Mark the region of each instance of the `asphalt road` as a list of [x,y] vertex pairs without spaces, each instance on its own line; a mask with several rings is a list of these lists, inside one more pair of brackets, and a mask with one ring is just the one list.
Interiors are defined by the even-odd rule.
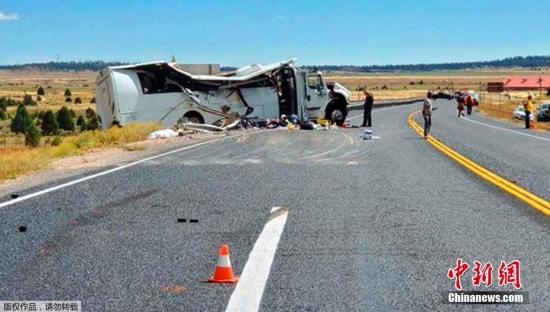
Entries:
[[[379,139],[364,141],[359,138],[360,129],[291,132],[278,130],[226,140],[149,161],[20,202],[0,209],[0,300],[82,300],[85,311],[224,311],[234,289],[233,285],[204,284],[213,272],[218,246],[224,242],[231,247],[233,268],[240,274],[273,206],[288,206],[289,214],[262,298],[260,311],[273,311],[498,310],[543,310],[550,306],[550,219],[456,164],[419,137],[407,124],[407,115],[420,108],[420,104],[380,109],[374,115],[374,133]],[[547,143],[512,137],[516,134],[489,128],[452,117],[454,103],[438,100],[439,109],[434,113],[433,134],[472,159],[513,179],[547,199],[549,190],[544,174],[521,165],[525,149],[530,149],[530,160],[542,160]],[[453,290],[453,281],[447,278],[447,270],[455,264],[458,257],[470,263],[491,261],[496,271],[500,261],[522,260],[522,290],[529,292],[529,303],[521,305],[452,305],[445,302],[446,292]],[[466,290],[473,290],[470,271],[462,278]],[[197,219],[197,223],[178,223],[176,218]],[[503,288],[493,286],[490,290],[514,290],[510,286]],[[27,226],[24,233],[17,228]],[[518,147],[506,147],[511,142]]]

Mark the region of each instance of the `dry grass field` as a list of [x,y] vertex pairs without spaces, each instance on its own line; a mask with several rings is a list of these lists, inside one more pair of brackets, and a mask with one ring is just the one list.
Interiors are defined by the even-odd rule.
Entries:
[[110,147],[120,147],[131,152],[131,148],[125,145],[129,143],[145,140],[150,132],[161,129],[161,124],[150,123],[148,124],[137,124],[131,125],[121,128],[112,128],[106,131],[90,131],[62,137],[58,145],[44,144],[36,148],[32,148],[24,146],[8,147],[0,147],[0,182],[9,179],[13,179],[22,174],[41,170],[49,167],[54,160],[70,156],[82,155],[94,150]]
[[[37,106],[28,107],[29,111],[50,109],[55,110],[59,110],[64,104],[78,112],[84,111],[89,107],[96,107],[89,102],[94,96],[94,87],[96,72],[50,72],[28,71],[0,71],[0,97],[9,97],[17,100],[21,100],[25,94],[31,95],[36,101],[37,95],[37,89],[41,86],[44,88],[45,94]],[[67,104],[64,93],[67,88],[72,92],[71,98],[73,102]],[[74,104],[74,99],[79,96],[82,100],[82,104]],[[16,111],[16,107],[9,107],[8,112]]]
[[[39,147],[31,148],[24,145],[24,135],[15,135],[9,131],[11,120],[0,121],[0,176],[0,182],[23,174],[48,168],[57,159],[77,155],[82,155],[94,150],[112,147],[121,147],[125,149],[126,144],[137,141],[145,140],[150,132],[160,129],[162,125],[154,123],[134,125],[121,128],[113,128],[107,131],[94,131],[63,133],[58,136],[43,136]],[[87,108],[95,108],[95,104],[90,103],[95,93],[94,89],[96,72],[43,72],[21,71],[0,71],[0,97],[6,97],[21,101],[25,94],[30,95],[37,101],[37,89],[41,86],[45,92],[36,106],[26,106],[29,112],[50,110],[57,111],[64,106],[74,110],[77,115],[83,115]],[[16,106],[9,106],[6,111],[13,117],[17,108]],[[72,102],[66,102],[65,89],[70,89]],[[74,104],[74,98],[81,97],[82,104]],[[58,143],[54,144],[54,138],[58,139]]]
[[519,69],[515,70],[475,70],[445,71],[410,73],[387,73],[379,74],[375,73],[363,74],[335,73],[326,73],[326,81],[335,81],[340,83],[347,87],[354,95],[355,100],[362,98],[362,92],[356,90],[364,88],[374,93],[375,99],[381,100],[411,98],[424,96],[428,90],[438,91],[439,90],[478,90],[479,86],[484,86],[489,82],[502,82],[507,76],[514,75],[542,75],[545,71],[550,73],[550,69],[530,70]]

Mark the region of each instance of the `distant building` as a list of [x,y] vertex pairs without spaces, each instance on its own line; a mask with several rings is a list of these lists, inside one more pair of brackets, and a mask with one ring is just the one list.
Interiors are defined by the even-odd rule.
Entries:
[[504,81],[504,89],[509,90],[538,90],[541,88],[547,91],[550,87],[550,76],[509,76]]

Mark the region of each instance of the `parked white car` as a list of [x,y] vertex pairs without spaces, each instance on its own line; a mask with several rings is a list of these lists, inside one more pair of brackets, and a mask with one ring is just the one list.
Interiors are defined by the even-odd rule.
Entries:
[[[525,115],[526,116],[524,107],[521,105],[520,105],[514,110],[513,115],[513,117],[517,119],[525,119]],[[533,111],[530,115],[530,120],[534,120],[534,116]]]

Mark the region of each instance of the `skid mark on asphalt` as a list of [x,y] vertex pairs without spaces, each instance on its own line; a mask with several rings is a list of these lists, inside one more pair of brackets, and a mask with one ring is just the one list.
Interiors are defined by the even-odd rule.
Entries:
[[101,206],[92,208],[79,215],[78,217],[68,220],[67,223],[68,227],[64,227],[61,231],[52,238],[41,244],[38,253],[41,256],[50,256],[69,246],[77,237],[81,227],[88,226],[92,226],[98,223],[108,215],[113,213],[113,209],[131,204],[149,197],[159,192],[159,188],[154,188],[149,190],[128,196]]
[[268,219],[249,256],[236,288],[230,298],[226,311],[230,312],[235,311],[258,311],[266,284],[268,279],[278,243],[283,232],[288,215],[288,208],[284,207],[274,207],[271,211]]

